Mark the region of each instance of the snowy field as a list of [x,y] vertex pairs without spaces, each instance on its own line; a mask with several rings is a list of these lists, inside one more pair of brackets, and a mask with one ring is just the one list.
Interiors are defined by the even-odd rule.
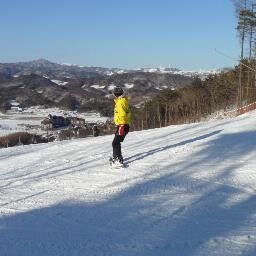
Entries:
[[123,143],[123,152],[127,167],[123,169],[110,169],[108,162],[113,136],[108,136],[25,146],[0,149],[0,254],[8,256],[29,256],[118,255],[122,256],[141,255],[145,256],[220,255],[241,255],[252,256],[256,254],[256,111],[236,118],[205,122],[130,133]]
[[43,132],[40,127],[41,122],[44,118],[48,117],[49,114],[53,115],[68,116],[76,116],[82,118],[84,118],[87,123],[96,122],[104,122],[108,119],[106,117],[102,117],[97,113],[92,112],[84,113],[79,113],[72,111],[66,111],[56,108],[49,108],[45,109],[40,107],[33,107],[26,109],[22,112],[18,113],[12,112],[5,113],[7,114],[0,113],[0,136],[6,135],[12,133],[22,131],[27,131],[33,133],[39,134]]

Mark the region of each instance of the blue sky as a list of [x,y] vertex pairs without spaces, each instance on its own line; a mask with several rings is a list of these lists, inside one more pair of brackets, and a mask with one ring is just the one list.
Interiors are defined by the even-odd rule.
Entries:
[[0,45],[0,62],[11,62],[31,60],[41,58],[45,58],[58,63],[71,63],[80,65],[129,68],[170,66],[188,70],[209,69],[234,66],[235,62],[216,53],[215,48],[237,59],[239,55],[239,43],[235,29],[236,25],[235,11],[231,0],[113,0],[0,0],[0,20],[1,24],[0,31],[1,36]]

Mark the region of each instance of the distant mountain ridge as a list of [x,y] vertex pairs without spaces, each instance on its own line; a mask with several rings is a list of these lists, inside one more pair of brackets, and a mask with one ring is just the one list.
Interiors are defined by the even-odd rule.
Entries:
[[53,78],[60,77],[77,77],[75,76],[82,77],[87,77],[101,75],[109,69],[94,67],[84,67],[73,65],[67,65],[51,62],[45,59],[39,59],[32,61],[25,62],[9,63],[0,63],[0,73],[10,76],[14,76],[27,75],[34,73],[35,74],[48,76]]
[[0,63],[0,73],[5,75],[12,76],[26,75],[34,73],[40,75],[46,75],[53,78],[60,77],[80,77],[84,78],[93,77],[116,74],[136,72],[177,74],[192,77],[199,76],[200,78],[204,78],[210,74],[214,74],[219,72],[222,70],[212,70],[188,71],[182,70],[175,68],[150,68],[130,69],[112,68],[96,67],[82,66],[73,64],[63,63],[61,64],[52,62],[48,60],[44,59],[38,59],[36,60],[28,61],[24,62],[8,63]]
[[82,111],[93,110],[97,110],[104,114],[109,114],[112,108],[112,96],[111,92],[115,85],[122,85],[130,98],[132,105],[138,106],[158,94],[160,90],[167,89],[176,89],[190,84],[196,74],[185,75],[179,69],[151,69],[129,70],[111,68],[91,67],[55,63],[44,59],[38,59],[33,61],[12,63],[0,63],[0,106],[9,100],[17,100],[23,107],[39,105],[65,107],[71,109],[77,109]]

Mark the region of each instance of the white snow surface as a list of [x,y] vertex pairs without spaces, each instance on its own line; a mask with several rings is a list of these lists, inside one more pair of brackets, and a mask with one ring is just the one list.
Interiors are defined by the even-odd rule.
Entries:
[[110,169],[107,159],[111,153],[112,135],[100,137],[0,149],[0,254],[10,256],[81,255],[148,255],[196,255],[256,255],[256,247],[256,111],[235,118],[217,120],[128,133],[122,145],[126,168],[122,169]]
[[100,85],[94,84],[96,85],[91,85],[90,87],[97,89],[104,89],[105,87],[105,85]]
[[108,90],[111,91],[115,88],[115,85],[114,84],[110,84],[108,87]]
[[134,84],[132,83],[126,83],[124,84],[125,88],[130,89],[134,87]]
[[58,85],[65,85],[69,83],[65,81],[61,81],[56,79],[55,80],[51,80],[52,82]]

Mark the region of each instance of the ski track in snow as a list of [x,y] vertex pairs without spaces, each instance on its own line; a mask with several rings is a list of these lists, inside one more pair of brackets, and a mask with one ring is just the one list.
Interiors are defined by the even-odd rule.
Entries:
[[176,126],[129,133],[122,146],[127,167],[123,169],[111,169],[108,164],[113,136],[108,136],[9,148],[0,150],[0,255],[12,256],[53,255],[148,255],[256,255],[256,130],[256,111],[237,118]]

